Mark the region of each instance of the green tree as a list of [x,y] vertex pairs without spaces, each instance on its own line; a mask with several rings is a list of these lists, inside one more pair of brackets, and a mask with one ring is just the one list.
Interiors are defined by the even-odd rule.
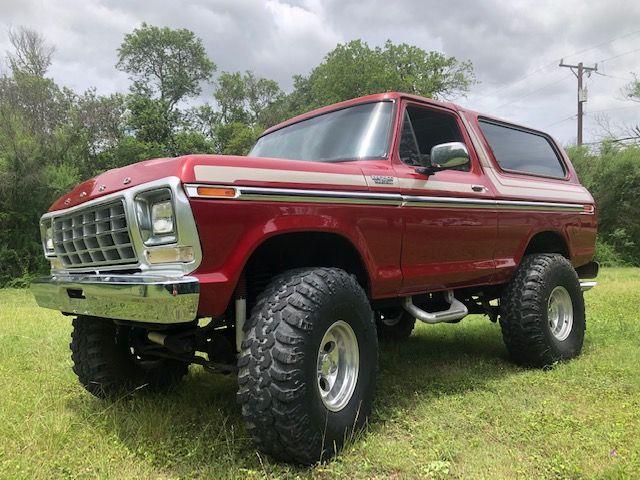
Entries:
[[209,80],[216,67],[214,63],[208,58],[201,40],[192,32],[186,29],[161,28],[143,23],[141,27],[126,35],[118,51],[117,68],[129,74],[134,83],[134,91],[150,96],[156,96],[171,109],[180,101],[186,98],[198,95],[201,91],[200,83]]
[[217,81],[218,85],[214,93],[214,97],[220,109],[220,120],[224,123],[240,122],[252,125],[259,124],[268,124],[270,120],[268,114],[268,107],[282,99],[283,92],[275,81],[264,78],[256,77],[252,72],[248,71],[243,74],[239,72],[232,73],[222,72]]
[[418,47],[406,44],[397,44],[387,41],[384,46],[371,48],[367,43],[360,40],[355,40],[348,43],[339,45],[325,57],[323,62],[312,70],[308,76],[299,76],[294,78],[294,91],[289,101],[294,113],[359,96],[388,91],[400,91],[435,98],[446,98],[466,93],[475,80],[472,64],[467,61],[462,62],[453,57],[448,57],[441,53],[432,51],[428,52]]
[[218,110],[214,110],[210,107],[201,108],[198,112],[197,118],[208,124],[218,152],[225,154],[242,155],[246,154],[254,143],[261,130],[280,121],[282,101],[285,96],[275,81],[255,76],[252,72],[248,71],[244,73],[237,72],[233,73],[224,72],[219,76],[214,94]]
[[175,129],[179,120],[179,113],[169,108],[167,104],[164,100],[151,98],[140,94],[134,93],[129,96],[127,103],[127,110],[126,123],[129,130],[135,135],[137,139],[143,142],[156,143],[162,145],[168,145],[171,141]]
[[244,123],[238,122],[233,122],[226,124],[222,124],[217,127],[215,140],[216,144],[216,151],[225,155],[246,155],[255,143],[262,129],[261,127],[252,127]]
[[58,87],[53,80],[45,76],[53,50],[38,34],[22,29],[12,37],[13,50],[7,54],[12,74],[0,76],[0,217],[3,227],[0,231],[0,285],[30,276],[46,267],[40,243],[39,218],[53,200],[81,181],[106,168],[110,168],[110,163],[100,164],[100,157],[119,142],[122,134],[121,122],[122,104],[121,96],[100,97],[92,91],[79,95],[67,89]]
[[[598,212],[598,229],[599,245],[603,251],[615,252],[615,257],[626,263],[640,266],[640,224],[637,220],[640,216],[640,199],[636,193],[640,188],[640,147],[635,146],[623,147],[611,142],[604,142],[599,155],[591,153],[584,147],[568,149],[568,152],[584,186],[588,188],[596,201]],[[609,253],[608,257],[614,256]]]
[[75,137],[64,127],[70,99],[48,79],[21,74],[16,77],[4,77],[0,79],[0,221],[2,225],[0,232],[0,285],[18,277],[23,277],[43,269],[45,265],[39,239],[39,217],[47,208],[55,193],[61,193],[80,180],[76,167],[72,161]]

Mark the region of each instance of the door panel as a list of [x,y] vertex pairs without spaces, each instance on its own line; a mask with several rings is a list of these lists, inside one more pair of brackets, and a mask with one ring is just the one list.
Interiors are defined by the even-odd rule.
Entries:
[[[408,293],[490,283],[495,271],[494,252],[497,234],[497,213],[491,200],[495,198],[493,187],[483,175],[472,145],[456,114],[447,111],[442,114],[454,116],[458,126],[460,138],[448,140],[448,136],[434,136],[436,143],[441,139],[448,141],[463,141],[469,150],[471,163],[469,171],[446,170],[427,176],[416,172],[415,167],[403,163],[397,150],[393,162],[399,188],[406,200],[401,208],[404,230],[401,261],[403,277],[402,292]],[[420,147],[420,156],[425,157],[424,147]],[[430,145],[428,141],[417,141],[423,145]]]

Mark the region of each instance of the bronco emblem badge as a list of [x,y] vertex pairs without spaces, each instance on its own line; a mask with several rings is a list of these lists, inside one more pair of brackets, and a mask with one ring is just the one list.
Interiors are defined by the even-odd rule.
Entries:
[[391,185],[394,183],[394,178],[391,176],[381,176],[375,175],[371,177],[374,183],[378,184]]

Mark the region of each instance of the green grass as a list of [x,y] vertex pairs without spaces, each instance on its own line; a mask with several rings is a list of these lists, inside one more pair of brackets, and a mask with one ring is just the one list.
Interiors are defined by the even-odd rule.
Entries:
[[70,319],[56,312],[37,308],[28,290],[0,290],[0,478],[252,478],[271,477],[308,478],[640,478],[640,269],[607,269],[599,277],[600,285],[586,295],[589,325],[582,357],[546,371],[520,369],[508,361],[498,326],[476,316],[457,325],[420,326],[407,343],[383,346],[380,357],[381,373],[374,416],[367,431],[333,461],[309,469],[279,464],[257,453],[246,435],[234,397],[235,378],[210,375],[195,367],[186,381],[168,395],[153,396],[144,392],[110,403],[94,399],[79,386],[70,368],[69,342]]

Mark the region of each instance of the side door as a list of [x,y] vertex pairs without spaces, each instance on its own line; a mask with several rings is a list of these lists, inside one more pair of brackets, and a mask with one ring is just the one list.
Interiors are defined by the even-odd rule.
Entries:
[[[403,278],[402,293],[414,293],[490,283],[495,272],[494,252],[497,238],[497,216],[493,186],[484,175],[471,141],[456,111],[432,105],[404,101],[400,118],[401,126],[398,130],[397,146],[392,159],[394,171],[404,200],[401,209],[403,232],[401,263]],[[428,175],[419,173],[416,169],[429,163],[430,152],[434,146],[450,142],[461,142],[466,145],[470,156],[470,163],[455,170],[447,170]]]

